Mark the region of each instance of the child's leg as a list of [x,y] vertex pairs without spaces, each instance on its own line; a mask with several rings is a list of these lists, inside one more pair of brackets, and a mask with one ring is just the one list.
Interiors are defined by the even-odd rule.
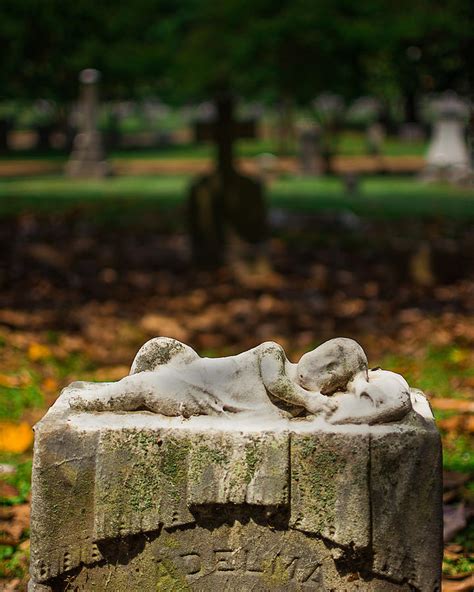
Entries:
[[93,389],[79,389],[70,397],[69,402],[71,408],[81,411],[133,411],[139,409],[143,406],[145,395],[143,390],[142,377],[138,375],[129,376],[115,383]]
[[197,353],[190,347],[174,339],[165,337],[158,337],[150,340],[142,346],[136,355],[130,371],[130,375],[142,372],[152,371],[161,365],[168,364],[175,358],[179,358],[183,361],[190,361],[198,357]]

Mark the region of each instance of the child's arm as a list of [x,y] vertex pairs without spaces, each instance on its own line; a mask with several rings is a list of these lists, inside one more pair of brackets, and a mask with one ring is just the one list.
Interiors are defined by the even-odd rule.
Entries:
[[326,406],[329,398],[318,393],[314,393],[307,391],[293,381],[287,376],[285,366],[286,360],[286,356],[282,347],[275,343],[271,342],[266,342],[260,346],[260,371],[263,383],[266,389],[275,397],[297,407],[303,407],[311,413],[318,413],[326,410]]

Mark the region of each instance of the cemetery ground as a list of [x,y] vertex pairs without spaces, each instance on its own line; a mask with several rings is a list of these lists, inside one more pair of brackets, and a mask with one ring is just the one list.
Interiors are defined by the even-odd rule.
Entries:
[[445,591],[471,590],[474,559],[474,480],[474,230],[474,191],[421,184],[409,178],[365,177],[356,194],[348,194],[339,178],[306,179],[288,176],[272,183],[268,191],[271,225],[267,254],[272,267],[258,274],[242,275],[236,267],[200,272],[189,263],[183,209],[187,177],[125,177],[74,183],[58,176],[41,176],[22,179],[12,178],[0,182],[0,421],[0,498],[0,590],[24,590],[28,558],[28,512],[32,427],[66,384],[74,380],[116,380],[128,373],[130,361],[142,343],[154,335],[168,335],[191,344],[203,356],[234,354],[269,339],[280,342],[293,360],[326,339],[339,335],[356,338],[368,353],[370,364],[399,372],[429,396],[443,437],[447,526],[455,533],[445,548]]

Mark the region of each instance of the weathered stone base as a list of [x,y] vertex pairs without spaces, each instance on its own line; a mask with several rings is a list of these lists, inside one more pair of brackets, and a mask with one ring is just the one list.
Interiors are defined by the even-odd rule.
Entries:
[[111,169],[106,161],[92,162],[85,162],[77,160],[71,160],[67,165],[65,171],[68,177],[87,178],[102,178],[111,175]]
[[432,421],[413,413],[402,422],[383,426],[330,426],[316,422],[276,420],[262,428],[216,418],[166,418],[148,413],[72,413],[67,402],[69,394],[66,390],[36,429],[33,481],[30,592],[102,591],[125,592],[312,590],[330,592],[436,592],[440,590],[441,536],[441,454],[439,436]]
[[67,176],[81,178],[102,178],[110,175],[112,171],[104,156],[100,132],[84,132],[78,134],[75,139],[72,153],[70,158],[65,167],[65,172]]

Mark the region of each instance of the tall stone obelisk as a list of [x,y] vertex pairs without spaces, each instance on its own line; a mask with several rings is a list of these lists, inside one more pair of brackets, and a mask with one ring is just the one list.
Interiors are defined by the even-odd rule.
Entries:
[[97,128],[98,106],[98,82],[100,78],[100,72],[95,69],[89,68],[81,71],[79,77],[81,85],[81,94],[79,104],[80,117],[79,130],[74,140],[72,153],[66,167],[65,171],[68,176],[85,178],[90,177],[101,178],[110,174],[110,168],[105,159],[101,134]]

